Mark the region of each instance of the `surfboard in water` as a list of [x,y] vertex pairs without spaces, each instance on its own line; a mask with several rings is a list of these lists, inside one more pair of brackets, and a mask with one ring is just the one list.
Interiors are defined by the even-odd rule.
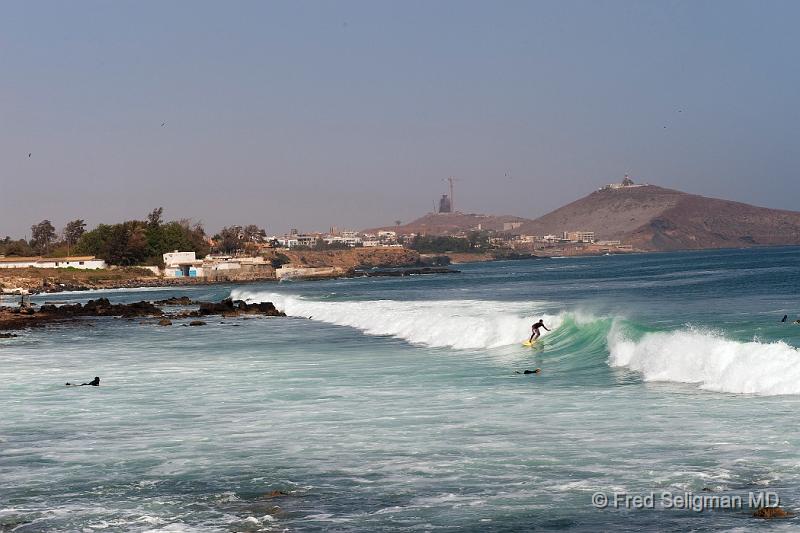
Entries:
[[525,341],[521,344],[526,347],[531,347],[537,344],[537,340],[535,340],[532,342],[528,340]]

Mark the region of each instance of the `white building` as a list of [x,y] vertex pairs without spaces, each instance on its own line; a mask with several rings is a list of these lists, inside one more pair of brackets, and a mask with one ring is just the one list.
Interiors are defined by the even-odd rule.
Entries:
[[0,268],[64,268],[87,269],[103,269],[107,268],[105,261],[94,256],[74,256],[54,258],[32,257],[8,257],[0,256]]
[[592,243],[595,239],[595,234],[591,231],[573,231],[571,232],[564,232],[563,236],[564,240],[572,242]]
[[362,243],[362,239],[354,235],[352,236],[328,236],[323,239],[327,244],[331,244],[338,243],[344,244],[350,247],[354,247]]
[[165,277],[204,277],[203,266],[203,261],[197,260],[196,255],[194,251],[188,252],[182,252],[176,251],[163,254],[163,260],[165,265],[164,274]]

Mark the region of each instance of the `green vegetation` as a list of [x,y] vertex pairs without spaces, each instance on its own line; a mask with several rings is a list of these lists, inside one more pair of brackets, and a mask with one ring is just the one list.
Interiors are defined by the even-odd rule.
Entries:
[[140,264],[161,265],[163,253],[176,250],[187,251],[195,251],[199,258],[208,254],[209,248],[203,228],[200,224],[193,224],[188,220],[174,221],[163,223],[161,219],[163,209],[159,208],[151,212],[147,221],[134,220],[111,225],[101,224],[95,229],[81,235],[72,252],[93,255],[101,258],[111,265],[128,266]]
[[34,255],[34,252],[27,241],[23,239],[13,240],[7,235],[4,239],[0,240],[0,255],[22,257]]
[[487,232],[472,231],[465,237],[431,236],[416,236],[410,244],[410,248],[422,253],[434,253],[457,252],[461,253],[478,252],[485,252],[489,247],[489,237]]
[[318,250],[346,250],[351,248],[349,245],[343,242],[326,242],[323,238],[318,238],[315,242],[313,249]]
[[227,254],[231,254],[242,251],[257,251],[259,244],[263,244],[267,241],[266,230],[255,225],[252,224],[244,226],[235,226],[225,227],[216,235],[212,238],[215,244],[213,251]]

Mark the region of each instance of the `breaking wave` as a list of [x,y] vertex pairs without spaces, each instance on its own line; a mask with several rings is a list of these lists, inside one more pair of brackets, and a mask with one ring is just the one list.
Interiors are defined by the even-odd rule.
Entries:
[[678,331],[646,333],[637,340],[632,340],[615,325],[608,334],[609,360],[611,366],[629,368],[640,373],[646,381],[665,381],[696,384],[702,389],[719,392],[764,395],[781,395],[800,394],[800,350],[783,342],[739,342],[724,338],[721,334],[691,329]]
[[308,317],[326,323],[352,327],[368,335],[393,336],[413,344],[460,349],[484,349],[515,345],[530,335],[530,325],[540,317],[553,332],[542,332],[547,338],[546,351],[549,362],[571,372],[583,369],[597,369],[603,366],[624,367],[639,373],[644,380],[695,384],[702,389],[716,392],[763,395],[800,395],[800,350],[784,342],[742,342],[726,338],[720,333],[695,329],[656,331],[619,317],[598,317],[576,313],[546,314],[536,310],[545,308],[545,302],[524,303],[468,300],[426,301],[375,300],[371,301],[321,301],[294,295],[236,289],[230,294],[233,298],[253,302],[270,301],[290,316]]
[[414,344],[461,349],[491,348],[516,344],[530,335],[531,324],[540,318],[544,318],[546,326],[553,330],[560,325],[562,317],[535,312],[536,303],[517,303],[493,301],[456,300],[448,301],[407,301],[385,300],[363,301],[317,301],[296,296],[276,293],[252,292],[236,289],[231,294],[232,298],[253,302],[270,301],[289,316],[312,317],[316,320],[332,324],[354,327],[369,335],[383,335],[397,337]]

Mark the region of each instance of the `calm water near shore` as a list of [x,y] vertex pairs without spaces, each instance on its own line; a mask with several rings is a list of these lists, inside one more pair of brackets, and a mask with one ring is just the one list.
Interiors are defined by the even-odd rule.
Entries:
[[[800,319],[800,247],[503,262],[459,265],[462,274],[446,275],[40,295],[34,301],[81,301],[100,296],[123,302],[185,295],[215,301],[226,297],[275,302],[290,318],[209,318],[203,327],[160,327],[150,320],[93,319],[23,332],[17,339],[0,339],[0,531],[223,531],[574,530],[795,529],[799,520],[770,522],[753,519],[747,509],[698,511],[664,508],[660,493],[734,495],[774,491],[787,511],[800,511],[800,432],[796,429],[800,395],[800,325],[779,322],[783,314]],[[594,493],[644,495],[656,493],[654,509],[595,508]],[[552,330],[535,350],[521,347],[532,322],[541,317]],[[101,387],[63,387],[66,381],[88,381],[97,374]],[[514,372],[539,367],[542,374],[528,377]]]

